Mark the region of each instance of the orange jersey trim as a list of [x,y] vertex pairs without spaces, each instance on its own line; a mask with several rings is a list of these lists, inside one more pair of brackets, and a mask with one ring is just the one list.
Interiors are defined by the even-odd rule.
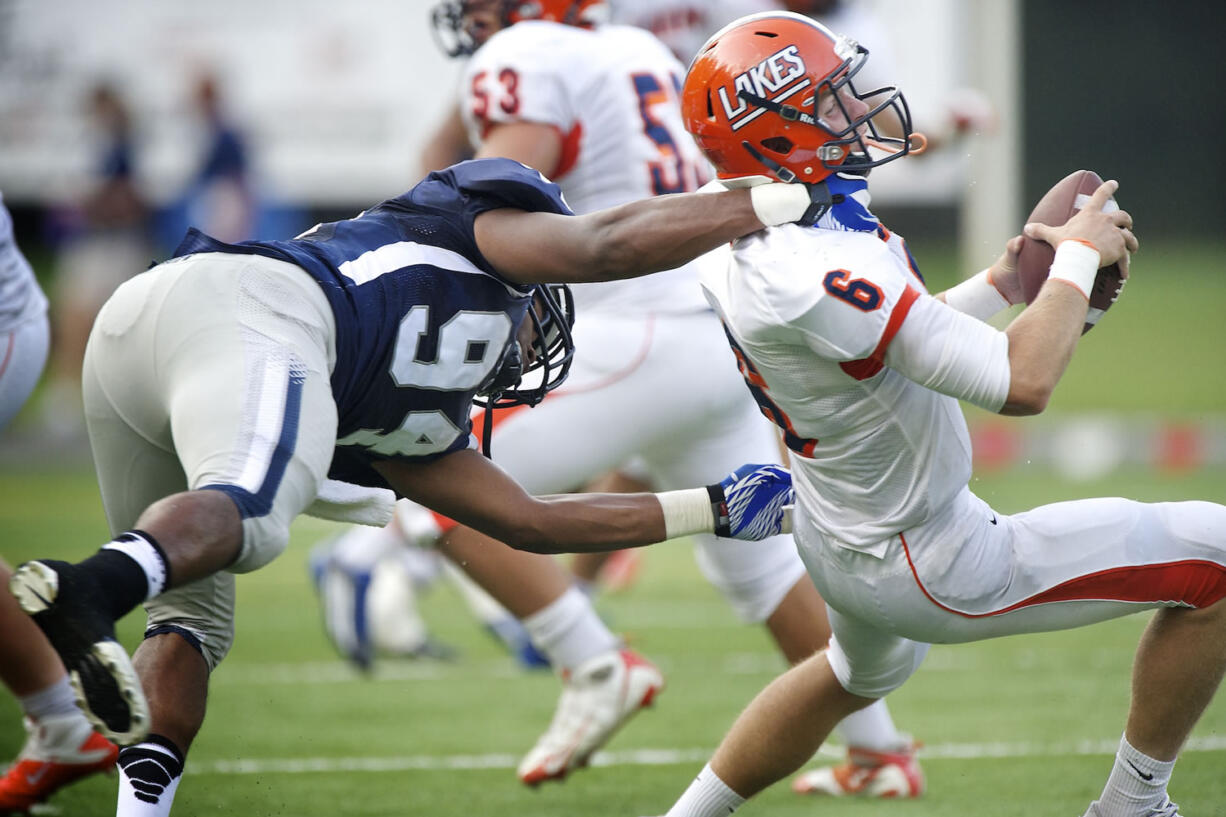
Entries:
[[984,613],[968,613],[956,610],[936,600],[923,584],[917,572],[904,534],[899,534],[907,561],[917,585],[926,598],[942,610],[967,619],[987,618],[1046,603],[1070,601],[1091,601],[1095,600],[1146,603],[1180,602],[1200,609],[1209,606],[1226,597],[1226,566],[1211,561],[1191,559],[1172,562],[1111,568],[1071,579],[1033,596],[1001,609]]
[[577,122],[568,132],[563,133],[560,128],[554,127],[561,140],[561,149],[557,166],[552,173],[548,174],[551,179],[556,181],[566,175],[578,162],[583,131],[582,122]]
[[891,313],[878,345],[869,357],[857,360],[843,362],[839,364],[844,371],[856,380],[862,381],[877,375],[884,367],[884,356],[890,344],[899,330],[909,311],[919,296],[919,291],[908,285]]

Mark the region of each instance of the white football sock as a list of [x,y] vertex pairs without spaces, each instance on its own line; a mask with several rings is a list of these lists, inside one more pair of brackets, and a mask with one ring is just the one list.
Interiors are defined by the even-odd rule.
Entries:
[[620,647],[620,640],[607,627],[597,614],[588,597],[572,585],[557,599],[538,612],[521,620],[534,644],[550,661],[555,670],[572,670],[591,657]]
[[25,715],[36,721],[51,717],[77,714],[84,718],[77,706],[67,675],[63,675],[58,681],[47,687],[32,694],[18,697],[19,703]]
[[1129,744],[1126,738],[1122,736],[1113,767],[1102,794],[1090,807],[1088,815],[1119,815],[1127,817],[1153,814],[1167,801],[1166,790],[1175,761],[1158,761],[1142,753]]
[[123,749],[119,756],[119,786],[116,811],[116,817],[168,817],[178,785],[182,778],[184,758],[174,745],[157,735],[151,735],[145,742]]
[[711,769],[708,763],[664,817],[726,817],[731,814],[744,803],[745,799],[728,787]]
[[835,727],[835,731],[842,739],[846,746],[880,752],[897,752],[909,746],[911,740],[898,732],[883,698],[867,707],[849,715]]

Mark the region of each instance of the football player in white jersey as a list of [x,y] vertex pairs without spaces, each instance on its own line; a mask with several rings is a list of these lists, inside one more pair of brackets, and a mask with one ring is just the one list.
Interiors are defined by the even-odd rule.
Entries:
[[[644,464],[654,486],[678,486],[726,472],[740,462],[778,457],[777,438],[736,376],[721,326],[702,297],[695,264],[640,280],[575,287],[577,353],[567,384],[539,407],[495,417],[494,461],[537,494],[572,491],[634,457]],[[684,69],[661,42],[644,29],[598,23],[603,4],[589,0],[558,0],[525,4],[503,0],[471,0],[440,7],[456,52],[473,52],[463,77],[463,114],[478,156],[512,157],[555,179],[576,212],[698,188],[709,169],[682,126],[677,95]],[[628,649],[601,623],[590,602],[555,564],[508,549],[466,527],[445,521],[442,547],[449,556],[518,617],[566,680],[554,720],[517,769],[526,784],[562,778],[586,759],[664,685],[658,669]],[[698,565],[744,621],[765,624],[789,663],[801,662],[827,643],[821,599],[807,578],[791,537],[778,536],[751,551],[722,544],[714,537],[696,537]],[[883,703],[853,717],[840,729],[857,763],[818,771],[832,794],[915,797],[924,789],[911,738],[898,733]],[[541,461],[542,445],[567,452],[556,462]],[[872,773],[852,775],[852,765]]]
[[0,431],[13,419],[34,389],[43,370],[48,354],[50,331],[47,313],[47,301],[27,260],[16,245],[12,219],[0,195]]
[[785,178],[802,180],[828,191],[830,207],[813,228],[768,230],[734,242],[728,266],[705,277],[704,288],[723,321],[749,387],[786,434],[797,495],[795,531],[808,572],[826,600],[834,633],[829,649],[779,677],[749,705],[702,772],[668,813],[672,817],[721,817],[804,762],[838,719],[899,687],[919,667],[929,645],[1084,625],[1142,610],[1157,610],[1135,656],[1131,709],[1110,777],[1087,817],[1175,817],[1166,787],[1177,752],[1222,679],[1226,657],[1226,506],[1205,502],[1145,504],[1117,498],[1064,502],[1009,516],[995,511],[968,490],[972,449],[958,398],[1002,414],[1025,415],[1043,411],[1081,336],[1091,287],[1099,267],[1126,262],[1137,246],[1129,213],[1106,205],[1118,185],[1107,181],[1064,226],[1025,225],[1024,236],[1056,246],[1055,260],[1039,295],[1001,332],[982,321],[1009,305],[1020,238],[1013,239],[993,267],[943,293],[930,296],[902,239],[886,230],[869,211],[866,170],[905,153],[908,142],[880,140],[871,118],[889,105],[907,122],[905,101],[893,87],[882,95],[858,94],[855,75],[866,55],[857,45],[800,16],[777,14],[739,20],[712,37],[689,69],[682,100],[687,127],[730,185]]
[[[113,767],[119,749],[95,731],[77,707],[64,666],[43,635],[8,593],[0,593],[0,680],[16,696],[25,719],[27,739],[19,755],[0,779],[0,813],[28,811],[60,788],[80,778]],[[49,345],[48,305],[30,266],[16,244],[11,217],[0,196],[0,431],[11,420],[31,393],[43,369]],[[13,571],[0,559],[0,586],[6,584]]]

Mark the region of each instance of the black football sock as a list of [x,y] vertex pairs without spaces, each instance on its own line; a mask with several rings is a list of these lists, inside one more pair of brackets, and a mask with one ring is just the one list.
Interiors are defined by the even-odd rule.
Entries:
[[73,567],[72,574],[95,585],[93,592],[113,619],[117,620],[142,602],[161,593],[168,586],[170,577],[167,559],[160,545],[148,534],[141,531],[129,531],[118,536],[92,556]]

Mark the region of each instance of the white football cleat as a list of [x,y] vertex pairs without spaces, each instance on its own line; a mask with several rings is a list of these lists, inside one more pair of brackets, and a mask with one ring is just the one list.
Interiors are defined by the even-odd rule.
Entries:
[[622,648],[597,655],[581,664],[564,681],[564,688],[554,717],[549,727],[519,765],[518,776],[527,785],[534,786],[548,780],[561,780],[572,770],[586,765],[594,752],[606,743],[615,732],[639,710],[649,705],[664,686],[663,676],[655,666],[633,651]]
[[856,796],[870,798],[912,798],[921,796],[925,789],[924,776],[915,756],[918,746],[913,742],[896,752],[882,752],[853,747],[848,749],[848,760],[843,764],[815,769],[801,774],[793,781],[792,788],[795,793],[837,796]]

